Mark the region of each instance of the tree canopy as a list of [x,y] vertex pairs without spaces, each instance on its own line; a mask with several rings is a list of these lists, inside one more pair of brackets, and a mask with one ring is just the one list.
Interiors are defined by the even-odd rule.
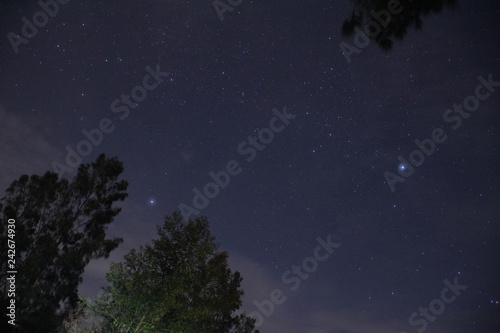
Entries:
[[[43,176],[33,175],[23,175],[9,186],[4,197],[0,199],[0,236],[7,238],[7,219],[15,219],[15,267],[17,271],[15,296],[16,304],[16,330],[23,332],[52,332],[60,325],[67,309],[75,305],[78,298],[77,288],[85,267],[91,259],[106,257],[122,242],[122,238],[106,238],[107,226],[122,209],[114,206],[115,201],[123,201],[126,197],[127,181],[117,179],[123,171],[123,164],[117,159],[100,155],[94,163],[81,165],[72,181],[58,177],[57,173],[47,172]],[[9,301],[6,291],[6,270],[2,269],[0,275],[0,296],[4,305]],[[1,332],[12,331],[13,327],[2,319]],[[2,253],[7,253],[7,242],[1,241],[0,246]],[[7,267],[6,259],[4,255],[2,267]]]
[[[369,22],[371,21],[380,28],[380,31],[375,31],[371,34],[366,34],[371,40],[375,41],[382,50],[387,51],[391,49],[394,43],[394,39],[401,40],[406,36],[408,29],[413,28],[417,30],[422,30],[422,17],[431,14],[439,13],[447,8],[454,10],[458,8],[458,0],[421,0],[417,1],[407,0],[353,0],[354,7],[349,17],[344,22],[341,29],[343,37],[348,37],[353,35],[357,29],[364,31],[370,28]],[[390,13],[388,9],[396,7],[398,7],[397,13]],[[379,13],[378,17],[374,17],[374,13]],[[385,12],[385,14],[380,13]]]
[[153,240],[151,245],[142,246],[137,250],[130,251],[121,263],[113,263],[106,277],[109,283],[103,290],[103,294],[95,300],[91,306],[96,313],[105,319],[105,332],[134,332],[219,333],[224,332],[247,333],[254,332],[254,320],[243,314],[236,315],[234,312],[240,308],[243,292],[240,288],[241,278],[239,272],[231,272],[228,266],[228,254],[224,251],[218,251],[219,246],[210,232],[208,218],[202,217],[184,222],[180,213],[176,212],[171,216],[167,216],[163,225],[157,227],[158,239]]

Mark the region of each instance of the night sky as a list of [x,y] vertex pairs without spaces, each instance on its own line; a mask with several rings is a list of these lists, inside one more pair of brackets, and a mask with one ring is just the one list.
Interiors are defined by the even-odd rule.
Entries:
[[[231,267],[242,272],[244,295],[242,310],[248,313],[259,311],[255,303],[265,306],[280,289],[283,295],[271,314],[262,317],[261,332],[322,333],[459,332],[500,333],[500,82],[500,4],[497,0],[461,1],[458,11],[447,10],[424,17],[422,31],[413,29],[386,54],[373,42],[346,60],[339,43],[354,44],[353,37],[341,37],[341,25],[353,9],[353,1],[244,1],[219,17],[210,0],[98,1],[67,0],[36,34],[13,47],[11,33],[22,36],[23,16],[30,20],[41,8],[36,1],[3,1],[0,7],[0,186],[2,190],[21,174],[43,173],[57,166],[65,178],[76,175],[66,160],[69,149],[81,152],[81,162],[90,163],[101,153],[121,159],[126,170],[121,177],[129,182],[129,196],[122,204],[123,210],[109,227],[109,235],[124,237],[124,243],[107,259],[90,263],[79,292],[88,298],[98,294],[111,261],[157,236],[155,227],[180,206],[209,217],[212,232],[223,249],[229,251]],[[192,200],[206,188],[211,198]],[[427,143],[419,154],[415,140]],[[385,176],[394,177],[393,192]],[[218,176],[220,185],[209,185]],[[331,241],[336,247],[321,246]]]

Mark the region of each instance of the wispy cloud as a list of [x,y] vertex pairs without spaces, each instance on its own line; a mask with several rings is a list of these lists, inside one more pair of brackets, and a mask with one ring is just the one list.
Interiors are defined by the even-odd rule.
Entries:
[[17,115],[0,106],[0,147],[0,190],[4,191],[11,182],[23,174],[42,174],[50,170],[50,162],[55,159],[61,156],[62,151],[50,143],[50,142],[43,130],[45,126],[39,122]]
[[[378,313],[348,309],[342,310],[327,308],[319,310],[313,310],[311,305],[315,298],[319,300],[321,291],[312,288],[316,291],[309,290],[312,294],[304,298],[304,295],[293,295],[288,293],[289,299],[281,305],[275,305],[273,314],[265,318],[263,324],[259,329],[262,333],[271,332],[310,333],[385,333],[416,332],[415,328],[410,326],[407,318],[394,317],[389,313],[385,315]],[[270,292],[276,288],[285,289],[283,283],[274,272],[256,262],[242,256],[231,254],[230,259],[230,265],[233,270],[237,270],[241,273],[243,278],[242,287],[245,293],[241,310],[250,313],[257,308],[251,303],[255,300],[260,301],[270,298]],[[449,333],[455,331],[446,325],[453,321],[449,312],[447,321],[432,323],[432,333]]]

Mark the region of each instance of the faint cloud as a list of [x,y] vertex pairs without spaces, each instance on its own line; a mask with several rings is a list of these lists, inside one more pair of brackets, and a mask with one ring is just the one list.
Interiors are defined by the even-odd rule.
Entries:
[[[407,318],[394,319],[389,316],[381,316],[377,314],[362,311],[323,309],[319,311],[311,311],[306,299],[289,298],[291,300],[275,307],[275,311],[272,316],[266,318],[263,325],[259,329],[263,332],[312,333],[398,333],[410,327]],[[243,279],[241,286],[245,293],[243,297],[243,304],[240,310],[248,314],[255,310],[252,301],[256,299],[264,299],[269,298],[269,292],[283,284],[279,276],[269,269],[257,262],[236,254],[231,254],[229,261],[231,269],[239,271]],[[452,333],[453,329],[436,325],[432,327],[434,333]]]
[[[311,314],[310,319],[312,328],[306,332],[328,333],[332,332],[345,333],[386,333],[390,332],[399,333],[401,329],[407,327],[408,323],[404,320],[399,321],[391,319],[380,319],[368,313],[348,311],[324,311]],[[444,333],[449,331],[433,330],[434,333]]]
[[192,164],[192,163],[194,156],[194,152],[190,150],[186,150],[181,152],[181,159],[182,159],[184,163],[188,164]]
[[153,238],[157,238],[155,226],[149,223],[143,223],[151,218],[144,216],[144,209],[141,204],[129,202],[124,203],[117,205],[122,207],[122,211],[108,227],[107,234],[109,238],[120,237],[124,240],[110,255],[107,259],[103,258],[96,260],[91,260],[85,268],[83,276],[83,281],[79,286],[79,293],[85,297],[95,297],[107,282],[105,276],[109,271],[111,263],[123,261],[123,256],[133,249],[138,249],[140,245],[144,245],[151,241]]
[[272,275],[266,268],[258,263],[240,255],[231,254],[229,257],[229,263],[232,270],[236,270],[240,272],[243,278],[242,284],[242,288],[245,292],[244,299],[244,305],[247,305],[250,310],[252,307],[252,301],[255,299],[261,299],[269,296],[269,292],[277,286],[282,284],[281,280],[274,277]]
[[0,106],[0,138],[0,190],[4,191],[11,182],[23,174],[42,174],[50,170],[50,161],[59,157],[61,157],[60,150],[51,144],[41,128],[46,128],[45,124],[41,124],[10,112]]

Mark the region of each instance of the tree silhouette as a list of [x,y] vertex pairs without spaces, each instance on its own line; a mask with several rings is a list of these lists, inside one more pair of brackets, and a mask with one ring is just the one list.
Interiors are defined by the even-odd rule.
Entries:
[[184,223],[181,214],[177,212],[171,216],[167,216],[163,226],[157,228],[159,239],[153,240],[152,244],[129,252],[121,263],[114,263],[106,277],[109,283],[103,290],[103,294],[95,300],[92,307],[95,313],[105,318],[107,325],[105,332],[181,333],[221,333],[225,332],[246,333],[254,332],[255,320],[243,314],[237,315],[232,314],[241,306],[241,298],[244,292],[240,289],[241,277],[238,271],[232,273],[227,264],[228,253],[218,251],[218,245],[210,233],[208,218],[202,217]]
[[[113,207],[114,202],[124,200],[126,196],[127,182],[116,180],[123,170],[122,163],[115,158],[110,158],[100,155],[94,163],[81,165],[75,178],[70,182],[63,178],[59,179],[56,173],[48,172],[42,176],[34,175],[24,175],[12,183],[6,191],[6,196],[0,200],[0,235],[4,238],[8,237],[8,219],[15,219],[15,237],[11,236],[15,243],[15,291],[16,327],[8,324],[5,316],[0,327],[2,332],[14,331],[27,332],[52,332],[60,325],[67,310],[74,306],[77,300],[77,288],[85,267],[91,259],[105,257],[122,242],[122,238],[106,238],[106,227],[122,209]],[[0,295],[3,306],[12,299],[6,293],[6,277],[7,257],[3,254],[0,278]],[[7,241],[1,240],[0,245],[1,253],[7,254]]]
[[[382,50],[387,51],[393,47],[394,39],[401,40],[405,37],[411,27],[420,31],[423,25],[422,21],[422,17],[432,14],[439,13],[445,9],[457,10],[459,4],[457,0],[419,0],[415,1],[409,0],[352,0],[354,3],[354,7],[349,17],[344,22],[341,29],[343,37],[350,37],[359,29],[363,31],[372,31],[372,33],[365,33],[371,40],[376,42]],[[375,18],[372,13],[378,13],[382,11],[388,11],[395,3],[399,3],[398,7],[403,9],[396,14],[390,14],[390,19],[382,21],[388,22],[384,25]],[[381,31],[377,31],[375,28],[369,30],[372,21],[374,26],[378,23]]]

